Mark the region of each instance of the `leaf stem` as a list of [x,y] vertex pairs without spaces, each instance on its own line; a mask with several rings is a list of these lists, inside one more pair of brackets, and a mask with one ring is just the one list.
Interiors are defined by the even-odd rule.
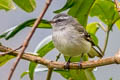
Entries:
[[98,23],[98,24],[101,28],[101,30],[102,28],[104,32],[107,32],[106,28],[101,24],[101,22]]
[[106,33],[105,41],[104,44],[103,51],[103,55],[104,55],[107,47],[108,41],[110,30],[108,29]]

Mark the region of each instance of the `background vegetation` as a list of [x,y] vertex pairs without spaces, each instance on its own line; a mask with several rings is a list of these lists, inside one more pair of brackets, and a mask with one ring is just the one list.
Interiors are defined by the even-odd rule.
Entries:
[[[66,0],[66,2],[64,6],[58,10],[55,10],[53,13],[57,14],[63,12],[75,17],[91,36],[95,44],[98,46],[100,42],[100,41],[97,37],[99,36],[96,36],[96,32],[99,32],[100,27],[105,33],[105,39],[103,45],[104,46],[100,46],[105,54],[106,49],[109,38],[109,35],[112,30],[113,32],[114,23],[120,30],[120,18],[118,9],[116,8],[116,4],[111,0]],[[27,13],[29,13],[29,14],[35,10],[36,8],[36,1],[34,0],[13,0],[1,0],[0,3],[0,9],[3,10],[9,11],[15,9],[17,5],[19,7]],[[96,76],[95,78],[93,71],[93,67],[89,69],[71,70],[62,70],[56,69],[52,71],[59,73],[60,75],[61,73],[61,76],[68,80],[96,80]],[[8,29],[0,34],[0,39],[10,40],[11,39],[19,32],[27,27],[32,27],[36,19],[34,18],[35,19],[30,19],[26,21],[22,22],[16,26],[9,29]],[[38,56],[43,57],[49,53],[50,51],[54,49],[54,46],[50,37],[46,37],[42,42],[41,41],[39,46],[36,46],[36,50],[34,51]],[[24,71],[21,75],[21,79],[22,78],[27,74],[29,74],[29,78],[32,80],[34,79],[34,74],[36,67],[39,64],[32,62],[30,62],[29,67],[29,71],[25,72]],[[37,28],[40,29],[50,29],[52,28],[50,24],[47,19],[42,19],[41,23],[39,24]],[[4,56],[0,56],[0,66],[2,66],[7,62],[13,58],[15,57],[10,55],[6,55]],[[95,21],[91,23],[88,23],[89,17],[96,17],[100,20],[99,22]],[[75,57],[77,58],[72,58],[72,61],[79,62],[79,57]],[[88,60],[88,56],[86,55],[82,58],[86,61]],[[48,69],[46,68],[41,68],[40,71],[48,71]],[[53,4],[49,5],[52,6],[52,5]]]

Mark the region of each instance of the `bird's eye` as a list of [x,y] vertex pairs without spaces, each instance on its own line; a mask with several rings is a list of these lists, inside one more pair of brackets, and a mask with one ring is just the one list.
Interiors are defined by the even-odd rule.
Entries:
[[56,20],[56,22],[60,22],[64,20],[61,19],[57,19],[59,20]]
[[61,22],[67,20],[65,19],[59,19],[54,22]]

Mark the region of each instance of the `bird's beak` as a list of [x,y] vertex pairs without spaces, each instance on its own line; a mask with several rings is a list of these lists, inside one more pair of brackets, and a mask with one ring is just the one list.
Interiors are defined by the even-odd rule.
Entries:
[[51,21],[48,22],[51,24],[55,23],[55,22],[51,20]]

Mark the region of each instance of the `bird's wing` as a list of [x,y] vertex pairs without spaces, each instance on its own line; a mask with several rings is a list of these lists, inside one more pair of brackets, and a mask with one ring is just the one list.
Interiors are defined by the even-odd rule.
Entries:
[[95,45],[90,35],[91,34],[88,34],[85,30],[84,34],[84,38],[92,44],[92,46],[96,46]]
[[89,41],[92,45],[92,46],[96,46],[95,45],[89,33],[85,30],[83,26],[82,26],[78,23],[72,25],[77,27],[74,27],[76,31],[78,31],[85,40]]
[[[93,46],[96,46],[100,51],[102,53],[102,52],[100,48],[98,48],[99,47],[95,45],[89,33],[85,30],[83,26],[81,26],[78,22],[72,25],[77,27],[74,27],[75,30],[79,32],[84,39],[88,41],[92,44],[92,48],[95,49]],[[96,51],[101,58],[102,56],[102,54],[101,55],[96,49]]]

